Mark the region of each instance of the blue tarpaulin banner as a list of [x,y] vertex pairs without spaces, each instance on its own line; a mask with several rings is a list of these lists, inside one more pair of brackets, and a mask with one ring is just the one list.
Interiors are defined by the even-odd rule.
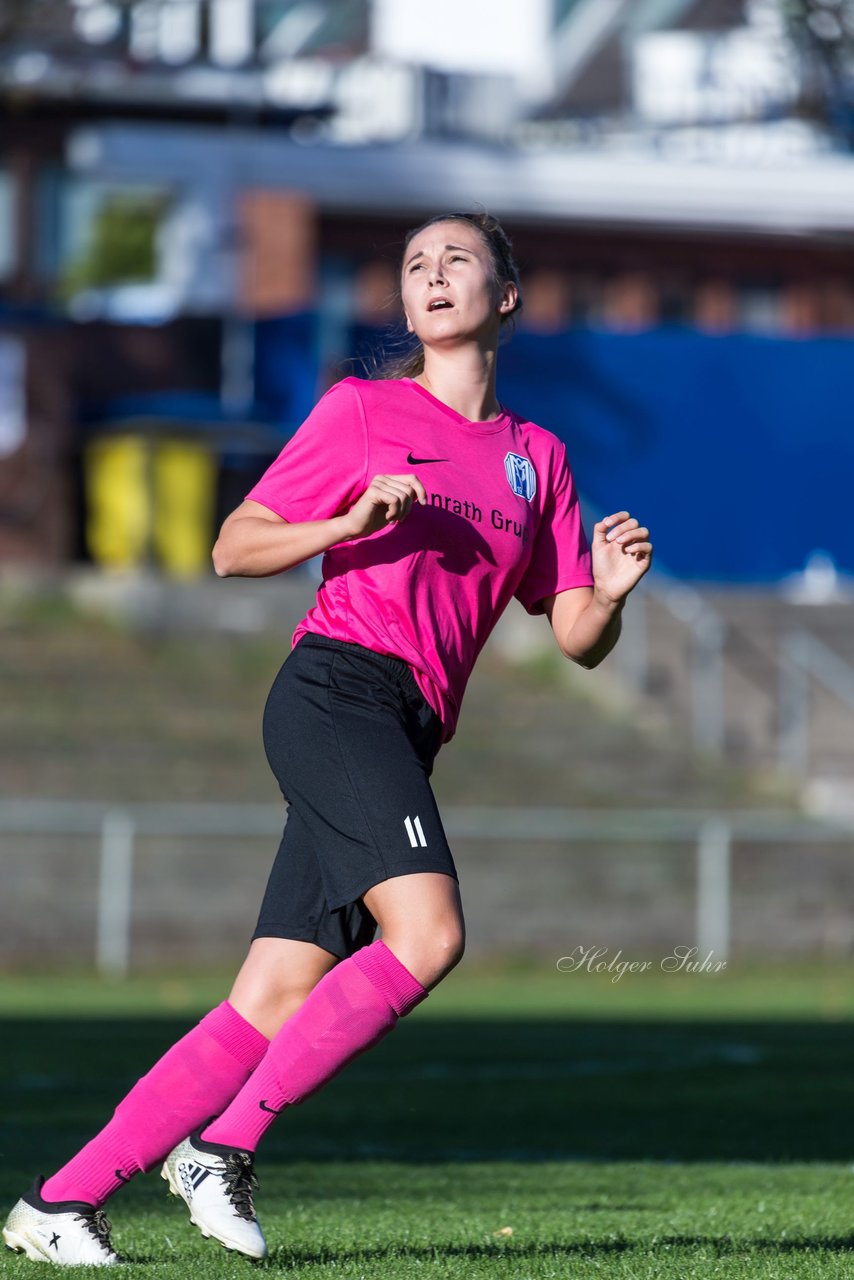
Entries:
[[311,411],[318,397],[318,380],[317,323],[314,313],[301,312],[259,321],[255,324],[254,343],[254,367],[256,412],[268,421],[279,424],[285,435],[292,434]]
[[660,566],[679,577],[708,582],[772,583],[803,568],[812,551],[829,552],[840,572],[854,572],[854,531],[848,501],[854,478],[854,342],[840,338],[798,340],[746,335],[709,336],[673,327],[630,336],[578,329],[550,336],[519,331],[498,353],[498,396],[506,406],[555,432],[566,444],[589,525],[604,514],[627,508],[651,529]]

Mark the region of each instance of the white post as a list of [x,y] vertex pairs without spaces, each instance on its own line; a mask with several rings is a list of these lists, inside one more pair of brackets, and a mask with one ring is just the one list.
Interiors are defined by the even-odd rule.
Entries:
[[694,742],[699,748],[721,753],[725,744],[724,667],[723,656],[727,625],[712,611],[706,611],[694,622],[694,641],[692,661],[692,709]]
[[619,677],[633,693],[640,695],[647,691],[648,650],[647,601],[642,589],[636,589],[621,618],[621,643],[617,645],[614,651],[614,657]]
[[731,836],[729,824],[721,819],[710,819],[702,824],[698,833],[697,863],[696,940],[700,961],[713,951],[715,961],[724,961],[728,959],[730,935],[730,882]]
[[785,633],[781,643],[781,660],[779,666],[779,689],[778,760],[781,766],[797,773],[804,773],[808,770],[810,729],[809,720],[809,664],[810,636],[800,631]]
[[96,963],[99,974],[112,977],[126,977],[129,968],[133,857],[135,828],[131,816],[125,810],[113,809],[104,814],[101,831],[96,950]]
[[245,64],[252,56],[255,43],[255,12],[252,0],[209,0],[208,11],[209,35],[209,55],[212,62],[220,66],[233,67]]

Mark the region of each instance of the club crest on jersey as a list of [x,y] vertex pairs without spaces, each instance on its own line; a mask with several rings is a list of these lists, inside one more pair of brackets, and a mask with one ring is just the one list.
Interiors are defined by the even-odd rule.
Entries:
[[509,485],[514,494],[523,498],[530,502],[536,494],[537,485],[536,474],[531,461],[525,457],[509,451],[504,460],[505,469]]

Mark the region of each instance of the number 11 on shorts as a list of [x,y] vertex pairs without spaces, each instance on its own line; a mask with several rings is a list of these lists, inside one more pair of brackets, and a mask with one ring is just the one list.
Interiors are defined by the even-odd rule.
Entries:
[[413,821],[408,815],[404,821],[405,828],[411,844],[412,848],[422,847],[426,847],[426,841],[419,816],[416,816]]

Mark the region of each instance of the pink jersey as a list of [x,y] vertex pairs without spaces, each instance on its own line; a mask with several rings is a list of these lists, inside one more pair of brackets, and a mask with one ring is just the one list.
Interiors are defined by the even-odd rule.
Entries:
[[293,634],[294,646],[307,631],[351,642],[407,661],[425,698],[444,723],[444,742],[454,735],[464,691],[475,661],[497,621],[514,595],[531,614],[543,613],[543,598],[566,589],[593,585],[590,554],[564,446],[555,435],[505,409],[497,420],[470,422],[412,380],[367,380],[349,377],[331,387],[246,498],[261,503],[291,523],[325,519],[348,511],[378,474],[415,474],[426,488],[428,505],[414,504],[407,518],[367,537],[334,545],[324,556],[317,602]]

